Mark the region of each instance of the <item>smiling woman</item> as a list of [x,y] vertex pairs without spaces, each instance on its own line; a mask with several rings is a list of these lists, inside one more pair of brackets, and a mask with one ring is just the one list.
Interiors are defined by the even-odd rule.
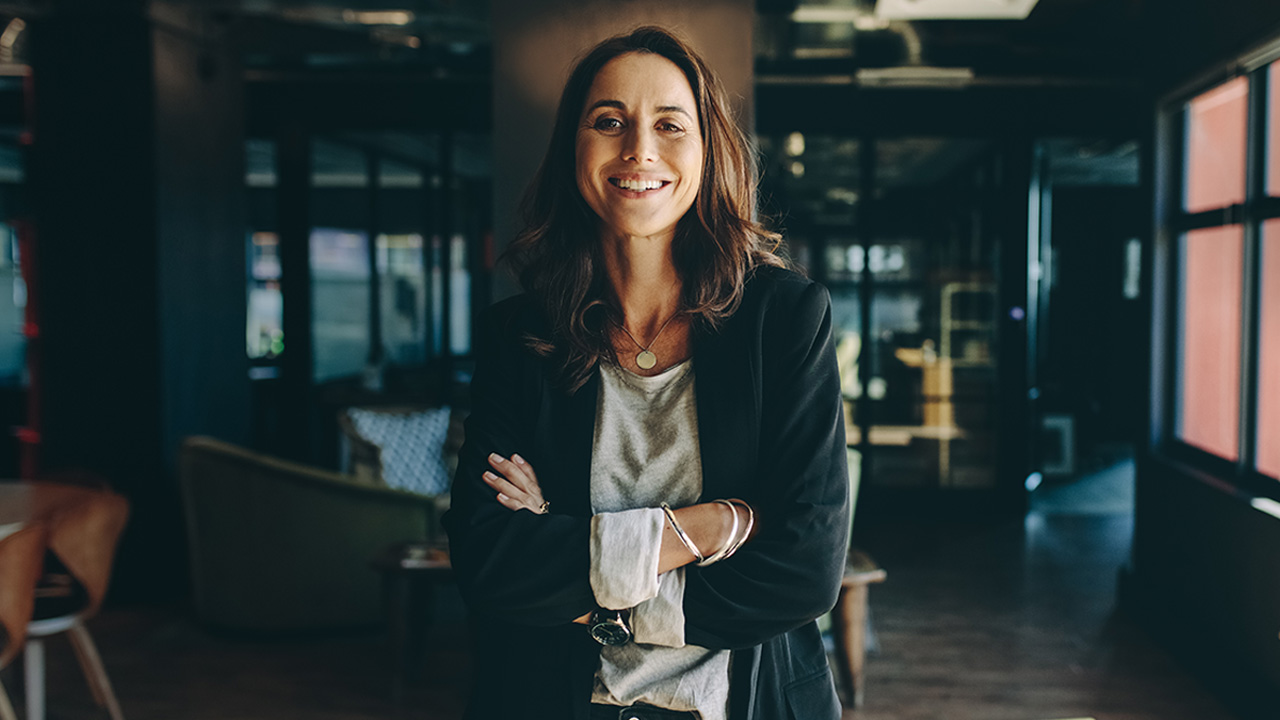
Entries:
[[495,669],[474,689],[468,718],[546,717],[718,720],[836,720],[839,708],[815,618],[832,608],[839,588],[849,528],[844,426],[827,291],[787,269],[773,251],[779,238],[756,223],[756,175],[750,146],[729,114],[719,83],[689,46],[659,28],[642,28],[599,44],[578,63],[565,87],[545,160],[525,200],[525,227],[506,257],[519,271],[526,293],[487,309],[479,322],[472,403],[446,523],[457,581],[477,621],[479,666]]
[[634,53],[618,57],[602,68],[592,85],[576,140],[578,190],[612,237],[602,239],[609,244],[645,241],[671,243],[678,222],[692,206],[701,182],[703,151],[700,127],[696,117],[696,103],[688,82],[675,64],[659,55]]

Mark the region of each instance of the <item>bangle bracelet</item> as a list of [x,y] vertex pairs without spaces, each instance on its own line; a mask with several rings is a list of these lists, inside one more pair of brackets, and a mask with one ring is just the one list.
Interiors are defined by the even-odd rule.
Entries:
[[698,563],[704,562],[705,558],[679,524],[668,504],[664,502],[660,506],[665,514],[668,521],[680,540],[696,559]]
[[727,559],[737,552],[750,536],[755,520],[754,511],[752,507],[744,501],[734,499],[727,502],[736,505],[740,505],[746,509],[748,514],[748,519],[745,530],[742,535],[729,549],[721,559]]
[[728,501],[721,499],[717,499],[713,502],[726,506],[730,511],[733,517],[733,521],[728,539],[722,545],[718,551],[706,559],[698,563],[698,567],[705,567],[728,557],[728,551],[734,546],[739,527],[739,519],[737,510],[733,504]]

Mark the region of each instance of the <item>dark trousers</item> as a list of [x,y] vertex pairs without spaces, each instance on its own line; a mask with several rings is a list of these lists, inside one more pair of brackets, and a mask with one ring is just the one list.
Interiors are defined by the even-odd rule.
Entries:
[[697,720],[697,714],[690,712],[674,711],[642,704],[626,707],[598,704],[591,704],[590,720]]

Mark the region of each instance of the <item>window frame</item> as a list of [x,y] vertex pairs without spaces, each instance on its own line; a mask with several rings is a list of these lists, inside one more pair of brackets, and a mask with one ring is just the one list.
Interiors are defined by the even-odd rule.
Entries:
[[[1280,197],[1267,196],[1267,109],[1271,72],[1280,73],[1280,36],[1267,44],[1217,67],[1161,99],[1157,104],[1155,190],[1156,251],[1153,262],[1153,372],[1150,443],[1154,451],[1225,480],[1245,492],[1280,500],[1280,479],[1263,474],[1257,467],[1257,439],[1263,227],[1266,221],[1280,218]],[[1244,234],[1241,286],[1239,408],[1236,460],[1230,460],[1189,444],[1178,437],[1181,384],[1182,269],[1183,236],[1190,231],[1239,224]],[[1187,118],[1189,101],[1241,76],[1248,78],[1245,180],[1245,201],[1228,207],[1191,213],[1185,210]]]

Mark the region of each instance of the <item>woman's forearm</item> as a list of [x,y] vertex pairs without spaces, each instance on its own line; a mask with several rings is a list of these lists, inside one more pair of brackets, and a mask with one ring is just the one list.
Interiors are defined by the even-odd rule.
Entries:
[[[671,510],[679,524],[690,540],[705,557],[711,556],[729,543],[738,541],[748,528],[745,510],[738,506],[739,523],[735,534],[734,529],[735,524],[730,510],[723,503],[711,502]],[[676,533],[669,522],[664,522],[659,554],[658,575],[662,574],[694,562],[696,558]],[[585,624],[589,621],[590,614],[577,618],[574,623]],[[749,537],[756,534],[759,524],[753,524]]]
[[[721,503],[709,502],[673,510],[673,514],[683,530],[704,557],[709,557],[737,538],[731,536],[735,524],[730,509]],[[662,533],[658,572],[662,574],[698,560],[681,540],[668,521]],[[739,519],[737,532],[739,536],[747,530],[746,513],[742,508],[738,508]],[[759,526],[752,528],[752,536]]]

